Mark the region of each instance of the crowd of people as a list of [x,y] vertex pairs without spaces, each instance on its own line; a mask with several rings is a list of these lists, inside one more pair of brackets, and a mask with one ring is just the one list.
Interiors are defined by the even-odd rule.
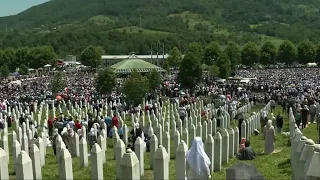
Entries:
[[[213,83],[198,85],[196,93],[191,94],[187,89],[181,92],[178,85],[174,82],[164,82],[160,91],[162,95],[168,95],[173,100],[170,102],[179,104],[178,110],[182,123],[190,113],[190,106],[200,94],[210,100],[216,99],[218,105],[227,101],[229,102],[229,111],[237,107],[234,106],[251,101],[258,102],[258,96],[262,96],[262,102],[270,102],[272,111],[276,105],[282,106],[283,112],[276,115],[271,114],[271,124],[267,114],[262,114],[261,120],[262,130],[265,136],[272,136],[272,132],[268,134],[264,133],[271,130],[275,122],[277,132],[281,134],[284,122],[283,116],[291,107],[295,116],[296,123],[301,129],[305,128],[310,124],[317,123],[318,131],[320,126],[320,88],[319,75],[316,68],[295,68],[290,69],[276,69],[238,70],[235,76],[245,78],[256,78],[246,84],[242,84],[240,89],[238,83],[227,81],[223,83],[211,82]],[[69,109],[70,107],[85,101],[90,103],[99,112],[105,103],[114,102],[112,106],[113,110],[133,112],[132,113],[150,110],[157,111],[158,101],[162,107],[161,98],[151,95],[147,98],[148,102],[145,107],[129,107],[120,93],[115,92],[108,96],[96,92],[94,86],[94,74],[83,71],[67,73],[67,86],[64,92],[58,95],[67,103],[65,108]],[[25,111],[29,107],[30,111],[34,111],[34,104],[40,105],[41,102],[46,102],[51,109],[54,106],[58,106],[60,100],[50,91],[51,76],[43,76],[39,77],[30,77],[17,79],[3,82],[0,87],[0,107],[2,112],[5,113],[6,107],[20,107]],[[101,116],[90,111],[87,118],[70,117],[64,116],[62,112],[56,117],[52,116],[47,120],[48,126],[48,130],[54,152],[56,152],[56,147],[55,140],[59,133],[68,149],[70,138],[73,138],[75,131],[82,138],[82,126],[86,126],[88,142],[91,147],[97,140],[98,135],[106,128],[108,138],[113,136],[112,128],[117,127],[119,137],[123,136],[123,129],[119,125],[119,120],[115,112],[112,116]],[[195,138],[190,149],[187,154],[186,158],[188,163],[188,176],[194,179],[203,179],[210,178],[210,174],[208,168],[211,163],[203,148],[203,144],[201,139]],[[250,160],[255,159],[256,155],[248,140],[240,137],[239,142],[239,151],[238,158],[241,160]],[[147,130],[140,128],[139,124],[134,124],[134,128],[130,131],[132,144],[128,148],[134,149],[133,145],[136,139],[144,134],[147,151],[149,148],[150,137],[147,136]],[[24,122],[26,118],[30,118],[30,114],[22,114],[19,118],[20,125]],[[6,120],[10,128],[13,117],[8,115]],[[239,128],[244,118],[242,115],[238,116]],[[272,147],[270,151],[275,148],[272,141],[266,146]],[[38,124],[31,120],[30,123],[37,128]],[[207,117],[205,109],[200,114]],[[4,120],[0,120],[0,129],[2,128]],[[69,127],[67,132],[62,131],[64,127]],[[12,81],[20,81],[20,83],[12,83]],[[105,123],[107,127],[103,127]],[[219,117],[219,111],[217,117]]]

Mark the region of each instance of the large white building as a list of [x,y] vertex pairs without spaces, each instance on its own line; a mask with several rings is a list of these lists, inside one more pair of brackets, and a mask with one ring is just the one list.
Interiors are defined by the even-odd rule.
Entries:
[[170,55],[166,54],[164,55],[162,54],[160,55],[104,55],[100,58],[102,58],[102,62],[107,66],[110,66],[119,62],[123,60],[131,57],[134,56],[134,58],[143,60],[153,64],[160,67],[163,67],[165,61],[168,57]]

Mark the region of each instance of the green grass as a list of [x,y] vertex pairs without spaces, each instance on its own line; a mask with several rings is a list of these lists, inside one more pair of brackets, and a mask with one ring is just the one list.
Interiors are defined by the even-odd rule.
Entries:
[[95,16],[89,19],[89,20],[94,22],[99,25],[103,25],[113,23],[114,21],[114,20],[107,16],[102,15],[99,15]]
[[117,31],[129,33],[134,33],[132,34],[139,33],[153,35],[168,35],[173,33],[163,31],[159,31],[146,29],[142,28],[140,29],[139,27],[135,26],[131,26],[129,27],[124,27],[111,30],[113,31]]
[[[276,142],[276,150],[282,150],[278,154],[266,155],[261,154],[264,150],[264,141],[261,134],[257,136],[251,136],[250,139],[251,144],[257,155],[257,159],[247,162],[255,165],[264,176],[267,179],[291,179],[290,156],[290,147],[287,145],[288,141],[288,137],[277,133]],[[46,163],[42,170],[43,179],[58,179],[58,166],[54,157],[52,148],[47,148]],[[108,139],[107,142],[108,146],[106,154],[107,161],[104,164],[104,179],[115,179],[116,174],[115,171],[115,166],[116,162],[113,158],[113,154],[112,139]],[[85,168],[80,168],[79,163],[79,158],[74,157],[72,161],[73,165],[73,171],[74,179],[90,179],[91,175],[90,156],[89,159],[89,165]],[[238,161],[234,158],[229,160],[229,163],[222,166],[222,170],[219,172],[214,172],[212,176],[215,179],[225,179],[226,175],[225,169],[231,166]],[[149,162],[150,155],[148,151],[144,156],[145,166],[145,175],[141,178],[145,180],[153,178],[153,171],[150,169]],[[316,125],[311,125],[303,131],[305,136],[314,140],[317,141]],[[173,158],[173,143],[171,140],[171,159],[169,165],[169,175],[170,179],[175,179],[175,161]],[[13,168],[12,155],[10,154],[10,162],[9,167],[10,175],[10,179],[15,179]],[[283,114],[285,123],[284,126],[283,131],[288,131],[288,118],[287,114]],[[257,105],[252,108],[251,112],[260,110],[264,105]],[[281,107],[277,107],[274,112],[274,115],[282,111]],[[9,130],[10,133],[16,127],[12,126]],[[127,125],[131,125],[130,120],[126,120]],[[9,138],[10,153],[11,152],[11,143]]]
[[194,30],[195,25],[199,24],[200,22],[203,25],[208,27],[208,31],[212,31],[213,29],[213,24],[209,21],[204,20],[200,14],[194,13],[187,11],[186,11],[179,14],[171,14],[167,16],[170,17],[180,17],[184,22],[188,23],[189,30]]

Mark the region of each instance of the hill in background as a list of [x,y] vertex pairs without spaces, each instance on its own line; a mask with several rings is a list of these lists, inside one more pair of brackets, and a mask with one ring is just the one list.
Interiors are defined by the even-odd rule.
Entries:
[[[190,42],[197,41],[204,45],[213,40],[219,41],[223,46],[230,40],[242,45],[251,40],[260,45],[267,40],[278,44],[284,39],[288,39],[296,43],[307,38],[316,43],[320,40],[320,4],[315,0],[247,0],[241,1],[235,0],[130,0],[52,0],[46,3],[33,7],[17,15],[0,18],[0,48],[26,46],[51,45],[59,55],[63,56],[67,54],[78,54],[88,45],[102,46],[108,54],[127,54],[131,52],[142,54],[150,53],[151,45],[154,49],[162,49],[162,43],[167,53],[174,45],[184,51]],[[6,25],[9,32],[5,33]]]

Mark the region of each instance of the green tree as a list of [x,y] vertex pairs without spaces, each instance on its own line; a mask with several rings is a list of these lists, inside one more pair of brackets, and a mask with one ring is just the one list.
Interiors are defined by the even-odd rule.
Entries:
[[272,43],[268,41],[269,42],[265,42],[261,48],[260,51],[261,56],[260,57],[260,63],[264,65],[275,64],[276,57],[277,55],[277,51],[276,46]]
[[219,67],[216,65],[212,65],[208,67],[210,75],[214,77],[219,77],[220,71]]
[[29,71],[28,72],[28,67],[26,65],[22,64],[23,65],[20,65],[19,69],[18,67],[19,71],[18,69],[19,74],[23,75],[27,75]]
[[187,50],[188,53],[192,53],[194,57],[195,55],[198,59],[199,60],[201,61],[203,57],[203,53],[204,54],[202,46],[198,43],[196,42],[192,42],[194,43],[190,43]]
[[298,53],[298,62],[301,64],[305,64],[315,62],[316,54],[316,49],[314,45],[308,40],[303,40],[299,45],[297,49]]
[[231,68],[233,71],[236,67],[241,61],[241,52],[239,47],[235,42],[229,41],[224,51],[228,54],[231,64]]
[[2,58],[2,62],[6,64],[8,67],[10,72],[11,71],[15,71],[13,70],[17,67],[12,67],[11,65],[13,61],[14,63],[16,55],[15,53],[16,53],[15,49],[11,48],[7,48],[3,51]]
[[125,82],[123,85],[122,89],[125,96],[129,103],[133,104],[134,106],[138,106],[142,101],[142,99],[146,97],[146,96],[149,91],[149,80],[145,77],[144,77],[140,74],[134,71],[135,72],[132,72],[130,76]]
[[100,54],[101,56],[106,54],[105,49],[101,46],[97,46],[96,49]]
[[36,47],[30,48],[28,52],[27,59],[30,61],[24,65],[28,66],[27,65],[31,68],[37,69],[38,68],[42,68],[47,64],[55,65],[57,58],[54,49],[50,46],[38,46]]
[[111,69],[105,68],[99,72],[95,82],[95,87],[98,92],[105,94],[111,93],[112,89],[116,86],[116,77],[115,73],[110,70]]
[[155,70],[152,71],[148,74],[149,84],[150,91],[154,92],[157,88],[158,89],[161,83],[161,76],[159,72]]
[[202,76],[201,59],[197,53],[193,51],[189,51],[184,57],[181,64],[180,63],[179,73],[178,77],[182,87],[192,89],[200,82]]
[[225,52],[224,52],[220,54],[217,61],[217,65],[219,68],[219,76],[220,78],[224,78],[225,79],[229,77],[231,73],[231,67],[230,69],[231,64],[228,54]]
[[254,64],[259,62],[260,53],[255,43],[251,42],[248,42],[244,47],[241,53],[241,56],[242,64],[248,66],[252,66]]
[[7,65],[5,64],[3,64],[0,68],[0,75],[2,78],[6,78],[9,74],[10,73]]
[[66,87],[67,83],[66,85],[66,80],[63,73],[59,71],[60,72],[55,73],[50,83],[51,90],[53,95],[56,95],[58,93],[63,92]]
[[169,74],[170,70],[170,66],[168,60],[165,60],[164,63],[163,67]]
[[215,41],[211,42],[208,46],[207,45],[204,52],[203,63],[209,66],[213,65],[215,61],[217,61],[218,58],[221,52],[220,45],[216,42]]
[[43,65],[42,63],[43,66],[47,64],[54,65],[55,65],[57,61],[57,57],[54,50],[52,46],[42,46],[40,47],[41,53],[41,59],[43,59],[44,63]]
[[179,67],[180,64],[182,60],[182,55],[178,48],[176,47],[174,47],[170,52],[169,56],[166,61],[167,63],[168,61],[169,66],[172,67]]
[[294,45],[291,41],[287,40],[280,45],[278,52],[278,54],[277,58],[279,62],[287,64],[291,64],[295,62],[296,62],[297,57],[297,53],[296,49]]
[[89,66],[93,68],[97,68],[101,63],[101,53],[98,49],[93,46],[88,46],[87,48],[82,51],[80,58],[82,64],[86,66]]
[[19,47],[16,51],[15,55],[16,57],[14,62],[12,62],[12,66],[14,67],[18,67],[22,65],[22,64],[28,66],[29,62],[28,58],[28,54],[29,48],[27,47]]

